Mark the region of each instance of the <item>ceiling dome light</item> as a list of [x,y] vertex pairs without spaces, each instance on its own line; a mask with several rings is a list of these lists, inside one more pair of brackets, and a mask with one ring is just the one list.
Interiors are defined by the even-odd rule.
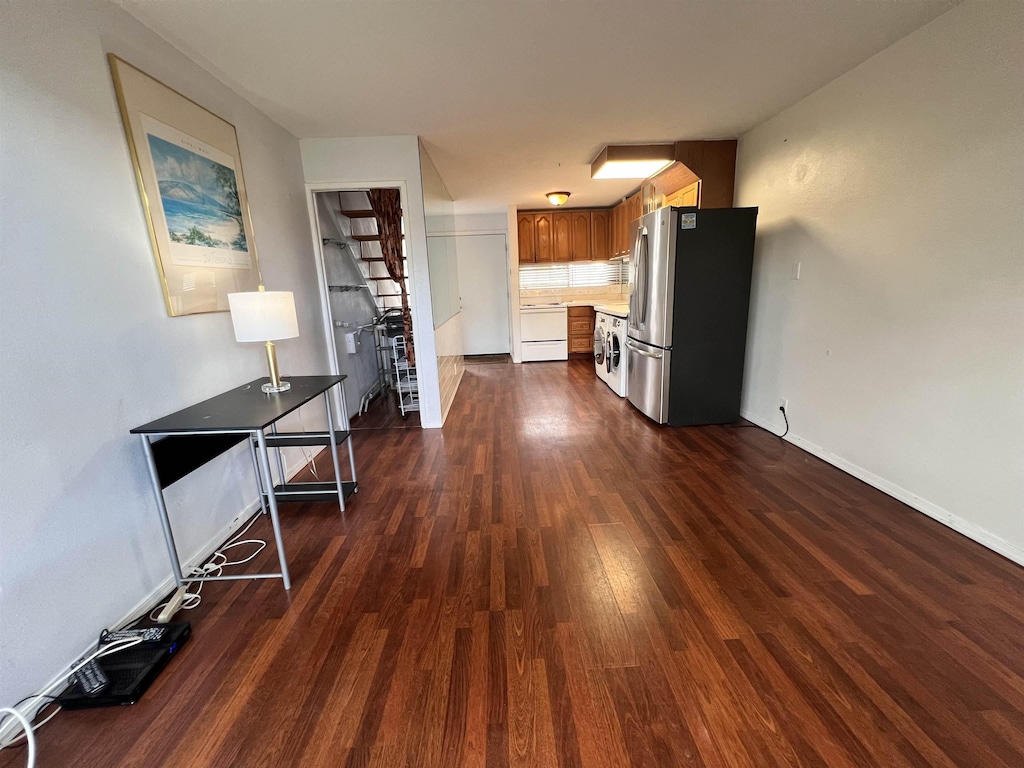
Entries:
[[592,179],[646,179],[658,173],[674,163],[675,157],[675,148],[673,144],[650,144],[646,145],[609,145],[604,148],[591,165]]
[[557,191],[553,192],[547,193],[546,197],[552,205],[559,206],[564,205],[568,200],[571,193],[566,191]]

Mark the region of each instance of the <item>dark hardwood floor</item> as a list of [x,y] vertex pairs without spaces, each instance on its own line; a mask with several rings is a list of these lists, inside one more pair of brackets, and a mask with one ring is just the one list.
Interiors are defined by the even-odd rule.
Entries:
[[[469,366],[444,430],[382,429],[355,433],[360,489],[344,517],[330,504],[283,506],[294,586],[287,594],[276,581],[207,584],[201,606],[188,614],[195,636],[140,703],[123,709],[63,713],[39,731],[40,766],[784,766],[1024,766],[1024,570],[759,428],[656,428],[594,377],[590,362]],[[24,752],[4,751],[0,766],[22,765]],[[248,567],[272,567],[272,550]],[[253,530],[270,536],[263,520]]]
[[351,420],[351,427],[352,431],[372,429],[401,428],[411,428],[419,430],[421,426],[419,411],[407,412],[404,418],[398,405],[396,393],[389,391],[371,400],[365,412],[358,415]]

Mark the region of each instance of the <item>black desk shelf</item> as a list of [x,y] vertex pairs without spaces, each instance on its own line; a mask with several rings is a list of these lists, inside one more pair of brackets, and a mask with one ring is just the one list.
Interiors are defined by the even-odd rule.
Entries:
[[[286,376],[292,387],[285,392],[266,394],[261,389],[267,378],[257,380],[131,430],[141,436],[159,513],[176,583],[180,588],[185,582],[247,578],[281,578],[286,589],[291,589],[278,512],[278,501],[337,502],[343,514],[346,500],[358,491],[343,383],[345,376]],[[271,517],[281,570],[277,573],[185,577],[182,573],[163,494],[164,489],[240,443],[247,443],[257,480],[257,497],[263,512]],[[331,482],[287,483],[281,449],[302,446],[329,446],[336,480]],[[327,431],[277,433],[276,422],[321,395],[325,398]],[[347,449],[351,474],[349,481],[342,478],[337,449],[344,444]],[[276,449],[279,483],[274,484],[269,455],[270,448]],[[336,392],[335,401],[341,422],[336,429],[331,392]]]
[[[336,482],[330,482],[316,482],[288,483],[275,485],[274,492],[278,502],[324,502],[337,501],[338,493]],[[347,499],[357,491],[357,482],[342,481],[343,496]]]
[[[331,445],[330,432],[283,433],[279,432],[266,436],[267,447],[277,447],[324,446]],[[344,430],[337,430],[335,434],[335,443],[339,445],[348,440],[350,433]]]

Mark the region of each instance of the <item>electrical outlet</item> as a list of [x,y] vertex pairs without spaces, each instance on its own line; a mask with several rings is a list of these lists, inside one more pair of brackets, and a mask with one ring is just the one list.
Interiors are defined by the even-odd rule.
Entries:
[[788,399],[784,398],[780,398],[779,407],[784,410],[788,415],[789,408],[789,404]]

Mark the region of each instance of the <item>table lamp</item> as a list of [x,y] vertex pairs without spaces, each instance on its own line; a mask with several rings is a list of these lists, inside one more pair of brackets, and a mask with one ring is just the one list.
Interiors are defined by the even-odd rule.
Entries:
[[264,342],[271,381],[262,386],[262,391],[267,394],[288,391],[291,386],[289,382],[281,380],[273,340],[299,337],[293,293],[281,291],[267,292],[261,284],[258,291],[227,294],[236,342]]

